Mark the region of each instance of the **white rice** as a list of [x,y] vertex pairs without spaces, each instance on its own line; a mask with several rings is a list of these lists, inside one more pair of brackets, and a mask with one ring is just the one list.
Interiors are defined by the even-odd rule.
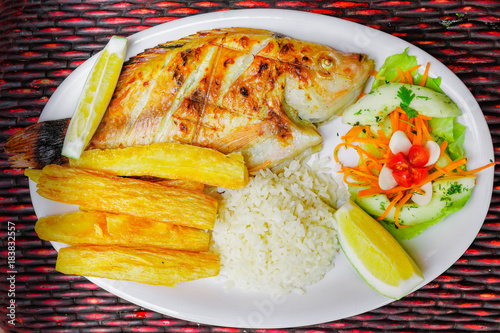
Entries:
[[213,233],[212,250],[219,254],[221,262],[221,276],[225,281],[225,286],[229,289],[235,286],[245,290],[256,290],[278,294],[285,294],[295,291],[305,294],[305,287],[318,282],[333,266],[333,262],[339,248],[335,231],[333,227],[333,212],[338,200],[345,200],[347,195],[345,189],[339,186],[330,176],[331,169],[324,166],[325,161],[314,161],[310,166],[304,161],[293,160],[280,171],[275,174],[269,170],[262,170],[242,189],[226,191],[220,203],[218,216]]

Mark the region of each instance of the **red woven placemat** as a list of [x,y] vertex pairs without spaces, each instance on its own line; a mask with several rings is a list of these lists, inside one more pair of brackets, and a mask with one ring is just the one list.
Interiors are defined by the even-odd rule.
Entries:
[[[500,77],[499,73],[500,7],[498,1],[226,1],[95,0],[82,2],[77,0],[45,1],[2,0],[0,6],[0,145],[4,144],[8,136],[19,129],[36,122],[42,109],[57,86],[80,64],[103,47],[112,34],[129,35],[155,25],[188,16],[212,11],[251,8],[275,8],[300,10],[343,18],[382,30],[420,47],[444,63],[461,78],[479,102],[491,131],[496,151],[500,150]],[[7,332],[185,332],[242,332],[246,330],[205,326],[168,317],[139,307],[104,291],[84,278],[59,274],[54,269],[56,253],[48,242],[41,241],[34,231],[35,217],[29,194],[28,184],[22,170],[9,168],[5,154],[1,153],[0,194],[0,278],[0,326]],[[500,233],[498,177],[496,176],[491,207],[482,229],[469,249],[451,268],[425,287],[401,300],[364,314],[329,323],[293,330],[300,331],[384,332],[447,332],[500,331]],[[16,304],[15,325],[9,324],[10,287],[8,260],[8,229],[15,230],[16,241],[15,264],[15,298]]]

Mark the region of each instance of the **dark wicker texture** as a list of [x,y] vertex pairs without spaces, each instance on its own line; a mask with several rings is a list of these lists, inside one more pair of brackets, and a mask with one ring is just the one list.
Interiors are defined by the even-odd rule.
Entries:
[[[68,0],[29,1],[2,0],[0,4],[0,143],[4,144],[8,136],[19,129],[36,122],[42,109],[57,86],[79,65],[104,46],[112,34],[129,35],[161,23],[205,12],[246,8],[276,8],[301,10],[343,18],[382,30],[418,46],[437,58],[458,75],[469,88],[480,104],[491,130],[496,152],[500,149],[500,84],[499,41],[500,5],[498,1],[455,1],[451,0],[413,1],[225,1],[95,0],[88,1]],[[104,291],[84,278],[59,274],[54,269],[56,254],[50,244],[39,239],[34,231],[35,216],[31,203],[27,182],[22,170],[10,168],[2,152],[0,180],[1,243],[0,256],[0,326],[8,332],[242,332],[246,330],[205,326],[172,318],[140,308]],[[500,331],[500,197],[498,173],[496,173],[492,203],[483,227],[472,245],[454,265],[427,286],[401,300],[364,314],[329,323],[293,330],[297,332],[314,331],[371,332],[451,332]],[[8,324],[9,287],[7,257],[8,221],[15,223],[16,247],[16,326]]]

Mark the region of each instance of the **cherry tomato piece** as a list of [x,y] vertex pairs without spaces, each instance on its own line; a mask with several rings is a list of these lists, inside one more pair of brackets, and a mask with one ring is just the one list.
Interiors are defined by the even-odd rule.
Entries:
[[404,171],[409,169],[410,168],[410,164],[406,156],[403,152],[400,152],[395,155],[391,157],[389,161],[387,166],[392,170],[395,171]]
[[425,178],[428,174],[428,172],[426,168],[417,167],[413,167],[411,170],[411,172],[412,182],[415,184],[420,184]]
[[429,153],[423,146],[415,144],[410,149],[408,153],[408,160],[410,164],[414,167],[423,167],[428,163],[429,159]]
[[396,181],[400,186],[407,187],[411,187],[413,181],[411,171],[412,170],[409,169],[405,170],[393,170],[393,176]]

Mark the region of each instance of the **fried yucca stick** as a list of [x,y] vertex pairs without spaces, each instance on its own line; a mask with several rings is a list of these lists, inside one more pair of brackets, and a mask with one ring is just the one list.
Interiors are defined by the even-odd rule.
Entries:
[[[167,179],[155,177],[143,176],[136,179],[163,185],[166,186],[170,186],[184,188],[196,191],[203,191],[205,187],[204,183],[200,183],[195,181],[183,179]],[[24,175],[28,177],[33,181],[37,183],[42,173],[42,169],[25,169]]]
[[206,186],[202,183],[198,182],[184,179],[165,179],[163,180],[155,181],[155,183],[160,184],[166,186],[180,187],[196,191],[203,191],[205,187]]
[[31,179],[33,181],[37,183],[38,183],[39,179],[42,174],[42,170],[40,169],[25,169],[24,175]]
[[209,234],[203,230],[161,222],[125,215],[91,211],[84,212],[80,211],[40,218],[35,225],[35,230],[41,239],[49,241],[55,241],[73,245],[83,244],[106,245],[116,245],[132,247],[145,246],[152,246],[164,248],[199,252],[208,251],[209,245]]
[[95,171],[64,167],[57,165],[48,165],[42,169],[42,174],[38,180],[38,193],[48,199],[69,204],[75,204],[90,210],[102,211],[119,214],[124,214],[202,229],[213,229],[217,210],[217,200],[203,193],[182,188],[165,186],[135,179],[107,175]]
[[219,274],[220,266],[217,256],[209,252],[194,252],[180,251],[156,248],[137,248],[114,246],[73,246],[60,249],[56,263],[56,270],[65,274],[70,274],[140,282],[145,284],[172,286],[177,283],[215,276]]
[[193,180],[204,184],[232,189],[242,188],[249,182],[248,171],[240,153],[227,155],[212,149],[177,143],[156,143],[150,145],[113,149],[84,151],[79,159],[70,161],[70,166],[102,171],[108,173],[121,176],[138,176],[147,175],[172,179],[184,179]]

